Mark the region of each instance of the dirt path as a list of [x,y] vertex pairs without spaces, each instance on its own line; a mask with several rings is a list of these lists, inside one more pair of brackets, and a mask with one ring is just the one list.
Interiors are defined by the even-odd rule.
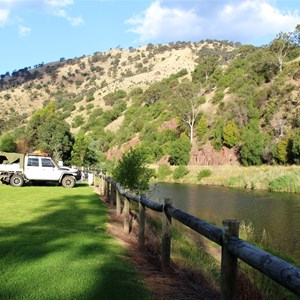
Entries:
[[115,209],[109,208],[109,219],[108,232],[117,239],[120,244],[128,250],[128,258],[142,276],[146,285],[152,293],[152,299],[158,300],[167,299],[188,299],[219,299],[219,293],[214,288],[209,286],[208,282],[204,278],[196,283],[189,280],[182,271],[179,271],[174,265],[169,274],[165,274],[160,271],[160,265],[158,260],[147,248],[143,250],[139,249],[138,244],[136,228],[134,228],[130,234],[125,234],[123,228],[122,217],[117,217]]

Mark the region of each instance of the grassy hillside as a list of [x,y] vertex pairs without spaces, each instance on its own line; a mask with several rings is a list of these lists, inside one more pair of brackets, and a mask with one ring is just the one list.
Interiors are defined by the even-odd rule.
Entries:
[[14,132],[13,137],[17,140],[19,149],[24,150],[38,147],[53,153],[45,146],[49,141],[28,140],[28,136],[36,127],[31,117],[33,112],[54,101],[56,108],[69,125],[73,135],[84,134],[90,147],[102,161],[106,158],[117,159],[126,148],[138,145],[143,149],[149,162],[168,161],[174,164],[218,165],[227,164],[259,165],[264,163],[269,164],[298,164],[300,160],[300,121],[299,116],[300,76],[299,45],[292,47],[284,58],[283,65],[279,64],[278,53],[273,44],[259,48],[249,45],[232,44],[226,41],[207,41],[197,43],[183,42],[171,43],[167,45],[149,45],[134,49],[116,49],[88,56],[46,65],[38,65],[35,69],[27,70],[23,69],[1,79],[0,102],[2,106],[2,134],[24,126]]

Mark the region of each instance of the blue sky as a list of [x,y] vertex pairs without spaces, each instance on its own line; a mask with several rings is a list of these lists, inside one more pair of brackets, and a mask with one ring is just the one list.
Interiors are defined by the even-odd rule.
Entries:
[[218,39],[257,45],[267,44],[281,31],[286,32],[293,31],[296,25],[300,23],[300,0],[294,0],[203,0],[153,0],[8,0],[0,0],[0,74],[26,67],[33,66],[42,62],[46,63],[59,60],[62,56],[67,59],[92,54],[97,51],[105,51],[111,48],[121,47],[123,48],[136,47],[150,43],[154,44],[181,41],[198,41],[204,39]]

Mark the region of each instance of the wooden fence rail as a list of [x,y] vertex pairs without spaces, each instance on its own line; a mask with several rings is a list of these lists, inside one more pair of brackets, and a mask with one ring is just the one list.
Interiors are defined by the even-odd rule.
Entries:
[[172,205],[168,199],[165,199],[163,204],[155,202],[143,196],[135,195],[125,190],[111,178],[102,174],[98,174],[99,182],[99,188],[101,188],[101,193],[106,196],[106,200],[111,204],[116,200],[117,214],[121,214],[121,204],[120,199],[124,196],[124,230],[129,231],[129,220],[130,200],[139,203],[139,246],[143,247],[145,239],[145,209],[147,208],[163,214],[162,231],[162,259],[161,263],[163,272],[167,272],[170,267],[171,241],[171,224],[173,218],[222,247],[221,266],[221,298],[228,300],[236,299],[237,259],[241,260],[299,296],[300,296],[300,269],[281,259],[243,240],[238,238],[239,230],[239,221],[233,220],[223,221],[222,228],[217,227],[178,209]]

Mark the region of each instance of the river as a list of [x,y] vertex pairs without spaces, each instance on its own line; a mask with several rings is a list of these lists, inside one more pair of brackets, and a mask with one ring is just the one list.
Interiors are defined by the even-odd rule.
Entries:
[[166,198],[171,199],[174,206],[203,220],[221,227],[222,220],[233,219],[241,220],[252,223],[258,236],[261,236],[264,229],[272,241],[273,247],[285,252],[300,261],[300,194],[278,193],[273,193],[266,191],[259,191],[197,185],[188,184],[158,183],[152,186],[152,191],[150,197],[154,202]]

